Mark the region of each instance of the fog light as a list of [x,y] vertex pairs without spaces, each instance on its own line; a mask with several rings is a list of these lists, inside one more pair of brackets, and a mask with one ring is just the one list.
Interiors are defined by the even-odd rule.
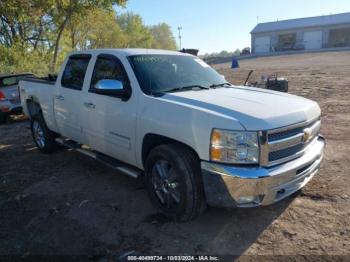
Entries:
[[240,204],[248,204],[256,201],[257,200],[257,196],[242,196],[238,198],[237,203]]

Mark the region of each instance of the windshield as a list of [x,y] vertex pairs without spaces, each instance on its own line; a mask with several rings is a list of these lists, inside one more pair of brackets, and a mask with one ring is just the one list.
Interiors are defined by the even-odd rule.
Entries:
[[130,56],[129,60],[133,68],[139,83],[143,91],[147,94],[166,92],[186,87],[195,86],[209,87],[212,85],[216,85],[224,83],[225,81],[224,77],[219,74],[202,60],[196,57],[179,55],[138,55],[134,56]]

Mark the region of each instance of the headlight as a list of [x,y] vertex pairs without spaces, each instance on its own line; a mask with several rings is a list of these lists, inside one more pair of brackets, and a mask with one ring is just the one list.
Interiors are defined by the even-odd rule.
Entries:
[[210,153],[211,161],[221,162],[225,163],[236,164],[257,164],[259,161],[259,149],[258,136],[257,132],[234,131],[215,129],[213,129],[211,136]]

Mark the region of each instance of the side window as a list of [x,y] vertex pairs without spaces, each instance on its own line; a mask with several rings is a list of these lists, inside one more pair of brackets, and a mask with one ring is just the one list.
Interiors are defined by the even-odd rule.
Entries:
[[91,57],[90,55],[78,55],[74,56],[74,55],[69,58],[69,59],[64,70],[61,82],[62,86],[62,87],[67,88],[78,90],[82,90],[84,80],[86,71]]
[[129,87],[129,81],[125,70],[122,64],[119,59],[113,56],[109,55],[101,55],[97,58],[91,81],[90,92],[94,92],[96,83],[101,80],[106,79],[118,80],[122,82],[125,89]]

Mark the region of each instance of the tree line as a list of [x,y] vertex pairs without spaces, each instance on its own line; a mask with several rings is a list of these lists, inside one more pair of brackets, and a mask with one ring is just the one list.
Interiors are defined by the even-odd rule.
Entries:
[[203,55],[202,56],[203,59],[206,59],[216,57],[226,57],[239,56],[241,54],[241,50],[240,49],[236,49],[236,50],[232,52],[224,50],[220,52],[206,53]]
[[116,11],[124,8],[127,4],[127,0],[4,0],[0,0],[0,72],[31,72],[41,75],[56,71],[59,65],[69,51],[96,48],[152,48],[176,50],[176,41],[169,25],[165,23],[146,27],[140,15],[129,12],[120,13]]

